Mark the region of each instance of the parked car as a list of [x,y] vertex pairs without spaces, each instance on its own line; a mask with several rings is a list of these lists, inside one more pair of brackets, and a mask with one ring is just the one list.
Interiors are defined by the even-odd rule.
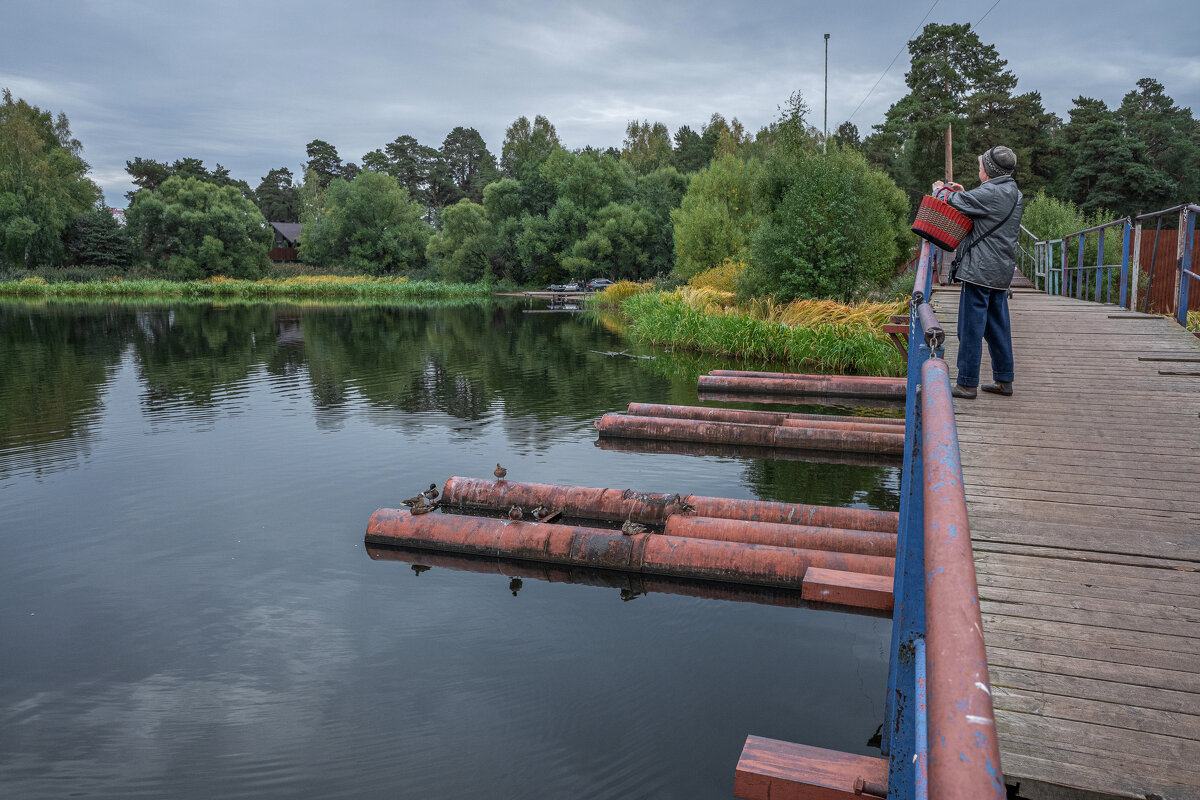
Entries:
[[614,284],[614,282],[605,278],[595,278],[587,283],[587,289],[590,291],[600,291]]
[[572,282],[565,285],[563,291],[570,292],[579,292],[583,291],[582,285],[578,282]]

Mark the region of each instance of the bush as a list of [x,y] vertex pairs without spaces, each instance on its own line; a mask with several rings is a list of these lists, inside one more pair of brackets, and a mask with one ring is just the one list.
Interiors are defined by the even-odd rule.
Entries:
[[727,259],[744,260],[754,232],[759,223],[758,195],[755,188],[762,174],[762,165],[755,159],[744,161],[732,154],[715,160],[692,178],[679,208],[670,213],[675,227],[675,275],[685,280],[696,274],[721,264]]
[[752,268],[742,275],[740,290],[746,295],[774,294],[783,301],[798,297],[849,299],[868,286],[876,286],[888,280],[909,243],[908,202],[903,192],[886,176],[868,166],[866,160],[856,152],[835,147],[824,154],[810,146],[799,144],[777,149],[768,160],[760,190],[769,213],[756,231],[751,246]]
[[340,264],[371,274],[401,272],[425,266],[426,248],[432,229],[421,217],[426,212],[422,206],[410,200],[407,190],[399,186],[391,176],[367,170],[348,182],[341,178],[333,179],[323,197],[314,200],[314,208],[306,210],[305,223],[301,233],[300,259],[319,266]]
[[251,279],[262,274],[269,264],[267,253],[273,241],[273,233],[254,204],[242,196],[235,186],[221,186],[194,178],[171,176],[156,189],[138,191],[127,214],[130,235],[154,267],[175,279],[187,279],[219,274]]
[[748,266],[744,261],[735,261],[731,259],[726,259],[723,263],[695,275],[688,281],[688,285],[698,288],[712,288],[720,291],[733,293],[737,291],[737,282]]
[[615,283],[594,295],[591,301],[593,305],[604,308],[618,308],[625,300],[634,295],[654,290],[653,284],[623,280]]

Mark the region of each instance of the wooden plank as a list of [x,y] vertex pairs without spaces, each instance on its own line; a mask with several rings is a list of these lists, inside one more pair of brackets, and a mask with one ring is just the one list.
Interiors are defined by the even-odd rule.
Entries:
[[1142,583],[1137,586],[1124,585],[1114,586],[1097,585],[1067,576],[1064,580],[1054,580],[1046,576],[1031,578],[1017,577],[1009,573],[996,575],[977,569],[976,578],[981,594],[985,587],[1010,589],[1023,592],[1030,591],[1061,595],[1067,598],[1083,596],[1123,601],[1127,603],[1132,595],[1140,601],[1158,606],[1179,607],[1190,609],[1192,613],[1200,614],[1200,595],[1188,593],[1167,593],[1158,591],[1154,583]]
[[751,735],[747,738],[735,772],[734,796],[743,800],[852,800],[856,797],[855,780],[860,777],[871,783],[887,787],[888,763],[886,759],[856,755]]
[[[1200,741],[1190,740],[1182,735],[1169,735],[1113,728],[1109,726],[1060,718],[1051,718],[1007,711],[996,714],[996,725],[1002,739],[1019,740],[1049,741],[1076,753],[1113,758],[1115,753],[1135,760],[1138,766],[1153,765],[1186,777],[1187,782],[1196,782],[1200,777]],[[1197,733],[1193,730],[1180,730],[1180,734]],[[1192,717],[1195,721],[1200,722],[1200,717]]]
[[1200,716],[1189,714],[1131,707],[1113,703],[998,687],[993,686],[992,696],[996,711],[1032,714],[1044,717],[1094,723],[1115,728],[1178,736],[1180,731],[1193,730],[1200,724]]
[[804,600],[880,610],[891,610],[893,606],[893,577],[872,575],[812,567],[806,570],[802,583],[802,596]]
[[[1132,617],[1173,621],[1183,621],[1200,624],[1200,610],[1174,605],[1150,603],[1144,597],[1132,602],[1129,597],[1112,599],[1083,595],[1073,595],[980,585],[979,592],[981,599],[997,602],[1036,604],[1054,607],[1119,614]],[[1197,628],[1197,638],[1200,638],[1200,628]]]
[[1067,623],[1006,615],[1002,613],[983,612],[985,636],[992,630],[1021,634],[1033,633],[1044,636],[1055,636],[1098,645],[1112,644],[1127,647],[1140,647],[1153,651],[1173,652],[1190,655],[1200,655],[1200,640],[1177,635],[1149,633],[1131,630],[1109,628],[1086,623]]
[[1090,561],[1101,564],[1120,565],[1160,569],[1164,571],[1163,580],[1168,579],[1169,571],[1193,573],[1200,572],[1200,567],[1191,562],[1159,558],[1150,558],[1114,553],[1091,552],[1066,548],[1041,547],[1029,545],[1016,547],[1003,543],[982,541],[978,543],[977,551],[986,551],[1015,553],[1040,556],[1050,559],[1064,559],[1080,562]]
[[[1019,669],[1029,672],[1048,672],[1056,675],[1089,678],[1117,683],[1131,684],[1142,687],[1173,690],[1193,695],[1192,711],[1200,710],[1200,682],[1194,672],[1126,664],[1117,664],[1098,658],[1083,658],[1078,656],[1031,652],[998,647],[988,649],[989,665]],[[1092,655],[1102,655],[1101,648],[1093,648]]]
[[1194,694],[1074,676],[1063,676],[1040,672],[989,665],[991,684],[1011,688],[1046,692],[1067,697],[1080,697],[1093,700],[1118,703],[1132,707],[1139,707],[1190,714],[1197,708],[1197,696]]
[[[1039,785],[1071,787],[1099,793],[1105,797],[1122,797],[1140,800],[1152,796],[1174,800],[1197,800],[1200,796],[1190,787],[1183,786],[1162,776],[1140,776],[1121,771],[1121,764],[1116,759],[1101,769],[1079,766],[1069,760],[1050,756],[1045,751],[1038,755],[1007,751],[1001,738],[1002,766],[1008,783],[1020,783],[1022,796],[1031,797]],[[1077,800],[1078,795],[1042,794],[1041,797]]]
[[[1060,637],[1015,633],[994,629],[985,632],[985,642],[989,653],[993,647],[1027,652],[1075,657],[1092,657],[1105,660],[1113,664],[1126,664],[1159,668],[1200,675],[1200,661],[1195,655],[1111,644],[1099,644],[1087,641]],[[1193,686],[1200,685],[1200,678],[1193,678]],[[1195,711],[1200,714],[1200,707]]]
[[1200,642],[1200,624],[1181,620],[1162,620],[1146,617],[1135,617],[1124,614],[1065,608],[1017,601],[996,602],[981,598],[980,603],[981,610],[1013,617],[1099,626],[1115,629],[1182,636]]

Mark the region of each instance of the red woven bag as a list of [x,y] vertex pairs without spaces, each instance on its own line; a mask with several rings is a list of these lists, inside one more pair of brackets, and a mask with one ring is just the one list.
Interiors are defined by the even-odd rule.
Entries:
[[923,197],[911,230],[916,234],[944,250],[955,250],[961,241],[972,229],[973,221],[952,207],[942,198],[948,195],[951,190],[944,188],[937,193],[942,196],[928,196]]

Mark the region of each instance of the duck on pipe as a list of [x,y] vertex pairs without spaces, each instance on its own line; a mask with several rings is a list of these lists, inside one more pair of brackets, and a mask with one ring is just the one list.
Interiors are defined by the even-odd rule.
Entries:
[[903,419],[880,417],[858,417],[846,415],[832,415],[779,412],[673,405],[638,403],[629,403],[626,413],[630,415],[669,418],[771,425],[816,423],[892,425],[902,430],[905,423]]
[[825,449],[886,454],[903,453],[904,435],[899,431],[863,430],[825,426],[804,428],[782,425],[762,425],[642,416],[608,413],[594,424],[601,434],[632,438],[643,438],[750,445],[765,447]]
[[906,394],[906,383],[903,379],[856,376],[801,375],[778,377],[735,375],[731,376],[710,374],[698,376],[698,388],[703,391],[798,395],[818,395],[857,398],[871,398],[903,401]]
[[632,520],[639,523],[661,525],[673,514],[681,513],[685,506],[691,507],[695,515],[700,516],[897,533],[899,517],[897,513],[876,510],[713,497],[572,486],[455,476],[446,481],[442,493],[442,506],[506,512],[513,504],[527,509],[539,505],[561,510],[565,516],[614,521]]
[[776,523],[723,519],[688,515],[673,515],[667,519],[664,530],[665,535],[693,538],[741,542],[895,558],[897,535],[889,533]]
[[891,576],[895,560],[884,557],[644,533],[633,535],[593,528],[437,513],[412,516],[408,510],[380,508],[371,516],[365,535],[366,543],[391,545],[681,577],[787,588],[799,588],[808,566],[866,574]]

